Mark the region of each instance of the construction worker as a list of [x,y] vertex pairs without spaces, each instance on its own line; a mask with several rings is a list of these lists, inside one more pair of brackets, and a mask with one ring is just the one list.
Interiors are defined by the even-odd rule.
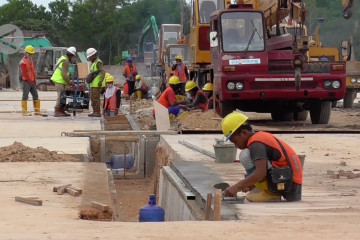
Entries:
[[147,85],[141,78],[141,75],[136,75],[135,82],[135,93],[134,91],[135,97],[136,95],[138,99],[147,98],[148,96],[149,87]]
[[114,77],[106,72],[105,76],[106,88],[104,96],[104,103],[103,107],[105,116],[114,116],[118,115],[118,111],[120,106],[121,100],[121,91],[119,87],[115,85],[114,84]]
[[70,80],[69,65],[73,60],[76,54],[76,48],[74,47],[69,47],[65,56],[60,57],[60,58],[57,62],[55,68],[55,70],[51,78],[55,85],[57,93],[57,99],[55,107],[55,112],[54,117],[67,117],[71,115],[65,112],[65,107],[60,105],[62,91],[64,91],[66,85],[73,87],[74,83]]
[[182,61],[182,56],[180,55],[175,56],[176,62],[172,67],[173,75],[179,77],[180,81],[180,89],[179,91],[180,95],[185,95],[185,86],[186,82],[189,78],[189,74],[186,66]]
[[24,116],[28,116],[30,115],[27,110],[27,103],[29,92],[31,93],[33,100],[33,105],[35,113],[35,115],[41,115],[40,110],[40,101],[38,98],[38,93],[36,87],[36,83],[35,66],[32,57],[35,53],[35,50],[33,46],[29,45],[25,47],[25,54],[23,58],[21,60],[19,64],[20,66],[21,76],[23,83],[23,89],[22,104],[21,102],[22,108],[22,115]]
[[101,60],[98,58],[97,54],[97,50],[93,48],[90,48],[86,50],[86,54],[88,59],[91,62],[90,73],[98,72],[95,78],[91,81],[90,86],[90,91],[91,105],[93,109],[92,113],[88,114],[89,117],[101,117],[100,100],[101,91],[102,87],[105,87],[105,83],[103,83],[105,76],[105,72],[103,68],[103,64]]
[[[161,95],[158,100],[159,103],[168,109],[169,114],[176,116],[179,114],[180,110],[181,109],[179,105],[181,104],[185,104],[186,103],[185,99],[184,101],[177,101],[176,99],[175,92],[177,92],[180,86],[180,81],[178,77],[176,76],[172,76],[169,80],[169,85],[166,89]],[[153,110],[153,114],[155,115],[154,112]]]
[[204,94],[202,90],[199,90],[199,88],[195,82],[193,81],[188,81],[187,83],[186,81],[185,91],[190,94],[191,98],[191,99],[186,105],[189,110],[201,109],[203,111],[207,111],[208,109],[208,99]]
[[134,92],[135,83],[135,79],[136,75],[138,75],[137,69],[133,62],[132,58],[128,58],[127,60],[127,64],[124,69],[123,71],[123,75],[126,79],[128,85],[129,91],[129,96],[131,96]]
[[242,150],[249,148],[249,157],[240,157],[240,161],[243,166],[247,170],[248,176],[234,185],[229,187],[224,191],[224,195],[228,197],[235,197],[239,191],[246,191],[250,188],[254,188],[245,197],[250,201],[280,201],[282,196],[288,201],[297,201],[301,200],[302,182],[302,165],[298,156],[290,146],[270,133],[264,132],[255,132],[247,121],[248,117],[238,112],[233,112],[225,117],[222,122],[222,133],[226,136],[226,140],[230,140],[238,148]]

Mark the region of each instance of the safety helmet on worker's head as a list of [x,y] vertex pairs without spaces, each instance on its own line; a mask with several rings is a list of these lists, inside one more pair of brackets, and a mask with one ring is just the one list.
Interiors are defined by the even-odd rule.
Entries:
[[180,82],[180,81],[178,77],[176,76],[172,76],[171,78],[170,76],[169,83],[170,84],[176,85],[181,83]]
[[127,62],[132,62],[133,61],[132,58],[128,57],[130,58],[127,58]]
[[31,54],[35,54],[35,50],[33,46],[31,45],[27,45],[25,48],[25,52]]
[[108,83],[114,82],[114,78],[111,74],[107,73],[105,75],[105,82]]
[[136,75],[135,80],[141,80],[141,75]]
[[89,58],[98,52],[97,51],[97,50],[93,48],[89,48],[86,50],[86,54],[87,58]]
[[76,48],[72,46],[68,48],[67,47],[67,52],[75,56],[76,54]]
[[190,91],[196,87],[197,87],[197,84],[193,81],[187,81],[185,86],[185,90],[186,92]]
[[209,83],[205,84],[205,85],[202,90],[207,91],[213,91],[213,84],[212,83]]
[[174,58],[177,60],[182,60],[182,56],[180,55],[178,55]]
[[226,141],[228,141],[234,132],[242,125],[247,121],[248,117],[241,113],[237,112],[235,112],[228,114],[222,121],[221,126],[222,124],[222,131],[223,133],[226,137]]

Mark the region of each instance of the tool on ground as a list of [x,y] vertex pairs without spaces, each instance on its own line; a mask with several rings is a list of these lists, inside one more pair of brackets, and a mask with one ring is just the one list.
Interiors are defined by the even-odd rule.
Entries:
[[215,157],[215,153],[209,151],[199,147],[184,140],[178,140],[178,144],[179,143],[191,149],[196,151],[213,158],[216,159]]

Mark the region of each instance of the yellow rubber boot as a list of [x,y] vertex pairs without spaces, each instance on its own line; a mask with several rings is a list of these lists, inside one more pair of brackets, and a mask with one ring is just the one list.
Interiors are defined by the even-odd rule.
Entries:
[[33,104],[35,115],[42,115],[40,109],[40,100],[35,100],[34,99]]
[[254,187],[246,196],[246,199],[251,202],[277,202],[281,201],[281,195],[279,194],[274,194],[269,192],[269,191],[257,188],[258,187]]
[[22,108],[22,115],[25,116],[29,116],[32,114],[28,113],[27,108],[27,101],[26,100],[22,100],[21,102]]
[[141,91],[137,91],[137,97],[138,99],[142,99],[142,92]]

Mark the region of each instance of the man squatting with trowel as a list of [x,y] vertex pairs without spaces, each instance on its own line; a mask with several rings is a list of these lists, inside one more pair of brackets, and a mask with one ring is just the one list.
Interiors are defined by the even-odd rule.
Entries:
[[245,192],[251,190],[246,196],[247,201],[258,202],[281,201],[281,195],[288,201],[297,201],[301,200],[302,184],[302,174],[303,170],[301,162],[295,151],[287,144],[270,133],[262,132],[254,132],[252,128],[247,121],[248,117],[238,112],[233,112],[225,117],[222,122],[222,130],[227,140],[230,140],[238,148],[242,150],[240,157],[240,161],[246,170],[247,174],[246,178],[233,185],[225,189],[223,193],[225,197],[235,197],[239,191]]

